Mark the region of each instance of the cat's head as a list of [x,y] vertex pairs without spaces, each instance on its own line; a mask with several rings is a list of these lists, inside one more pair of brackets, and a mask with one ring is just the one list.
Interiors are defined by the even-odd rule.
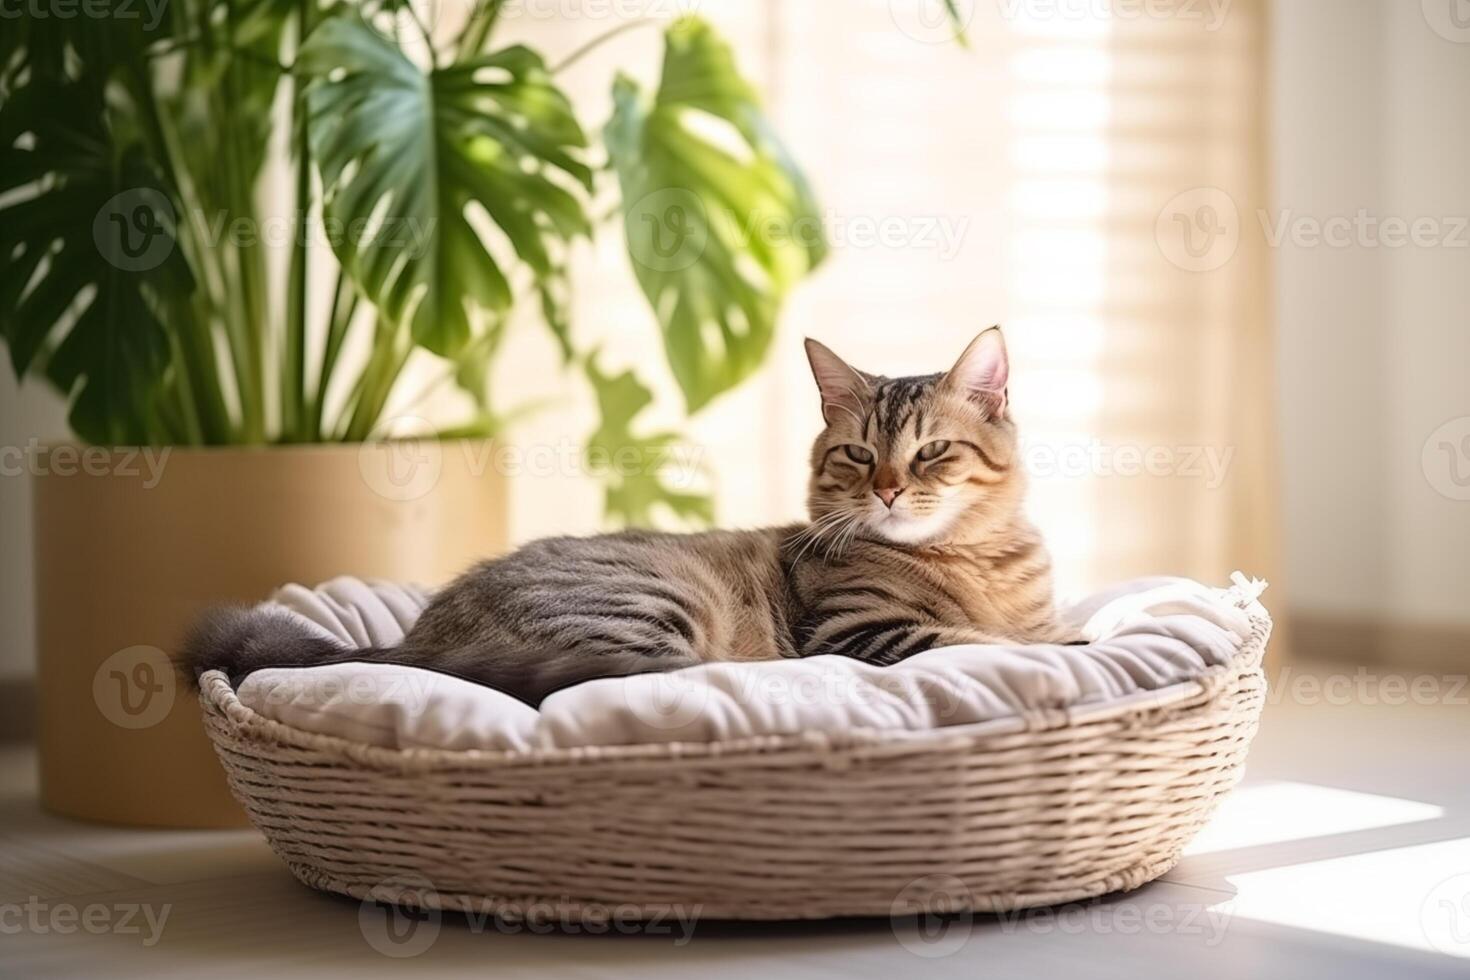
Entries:
[[1009,416],[1007,396],[1008,358],[1001,331],[995,326],[978,335],[947,373],[893,379],[854,369],[824,345],[809,339],[805,344],[821,399],[826,427],[813,445],[808,503],[811,519],[904,545],[922,545],[982,539],[991,530],[1014,517],[1025,489],[1018,461],[1016,429]]

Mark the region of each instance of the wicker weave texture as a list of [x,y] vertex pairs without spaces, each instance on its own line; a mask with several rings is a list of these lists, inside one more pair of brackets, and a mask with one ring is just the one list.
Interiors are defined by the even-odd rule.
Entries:
[[652,917],[680,907],[712,919],[786,919],[895,914],[932,907],[997,911],[1073,901],[1139,886],[1167,872],[1238,778],[1266,696],[1261,662],[1271,622],[1259,615],[1249,640],[1230,667],[1213,669],[1172,703],[1078,723],[1053,713],[1028,720],[1027,731],[1001,735],[942,729],[922,734],[881,732],[773,737],[736,742],[559,749],[522,753],[389,750],[298,730],[264,718],[239,702],[222,673],[205,674],[201,694],[208,729],[237,799],[297,877],[312,887],[361,897],[516,917],[532,907],[583,910],[632,907]]

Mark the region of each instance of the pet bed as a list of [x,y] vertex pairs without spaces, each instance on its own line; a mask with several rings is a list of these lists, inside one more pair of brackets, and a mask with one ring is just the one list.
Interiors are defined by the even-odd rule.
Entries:
[[[538,711],[497,691],[431,671],[375,663],[258,670],[234,688],[219,671],[200,678],[206,725],[238,800],[294,874],[313,888],[408,905],[485,912],[508,918],[538,914],[658,917],[676,909],[710,918],[774,919],[901,914],[935,908],[995,911],[1066,902],[1137,887],[1167,872],[1239,776],[1265,698],[1262,659],[1272,623],[1257,598],[1265,585],[1236,575],[1228,590],[1160,579],[1134,582],[1062,609],[1090,641],[1080,646],[968,646],[927,651],[892,667],[876,668],[840,658],[704,665],[673,673],[590,681],[549,696]],[[317,590],[288,586],[266,608],[307,622],[348,648],[395,643],[427,601],[418,589],[340,579]]]

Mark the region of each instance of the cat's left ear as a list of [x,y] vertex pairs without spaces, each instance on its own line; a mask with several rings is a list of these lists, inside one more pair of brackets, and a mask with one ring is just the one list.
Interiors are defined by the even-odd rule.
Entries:
[[849,418],[862,427],[871,388],[871,377],[850,366],[826,346],[808,337],[804,343],[815,381],[821,394],[823,418],[829,426],[836,424],[841,417]]
[[986,330],[973,340],[946,376],[944,382],[986,408],[991,416],[998,418],[1005,416],[1008,402],[1007,390],[1009,371],[1008,355],[1002,333],[998,325]]

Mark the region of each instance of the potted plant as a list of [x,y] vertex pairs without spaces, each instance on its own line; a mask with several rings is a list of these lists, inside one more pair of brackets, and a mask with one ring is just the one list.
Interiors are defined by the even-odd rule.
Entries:
[[[586,439],[587,452],[658,451],[679,437],[639,425],[652,394],[636,374],[602,367],[596,341],[568,318],[571,258],[604,220],[620,218],[633,269],[660,326],[669,369],[692,413],[754,373],[766,355],[784,296],[825,254],[816,207],[804,178],[781,147],[727,46],[704,21],[687,17],[666,26],[661,78],[652,92],[622,74],[612,81],[614,109],[598,140],[590,136],[538,51],[497,41],[504,0],[483,0],[444,44],[403,0],[177,0],[157,12],[123,0],[97,0],[78,18],[23,17],[0,32],[0,325],[17,374],[44,376],[69,399],[69,423],[82,445],[45,448],[34,459],[43,801],[63,813],[135,823],[210,825],[237,820],[188,698],[176,691],[165,653],[202,604],[257,597],[282,582],[351,574],[437,581],[505,543],[503,493],[476,442],[497,436],[507,419],[486,385],[515,311],[533,304],[561,352],[568,376],[592,386],[602,421]],[[411,444],[382,439],[388,402],[410,359],[438,361],[443,379],[470,394],[474,412]],[[656,470],[609,469],[605,510],[615,523],[645,524],[659,507],[693,523],[711,518],[709,498],[668,486]],[[289,151],[290,199],[261,193],[273,139]]]

